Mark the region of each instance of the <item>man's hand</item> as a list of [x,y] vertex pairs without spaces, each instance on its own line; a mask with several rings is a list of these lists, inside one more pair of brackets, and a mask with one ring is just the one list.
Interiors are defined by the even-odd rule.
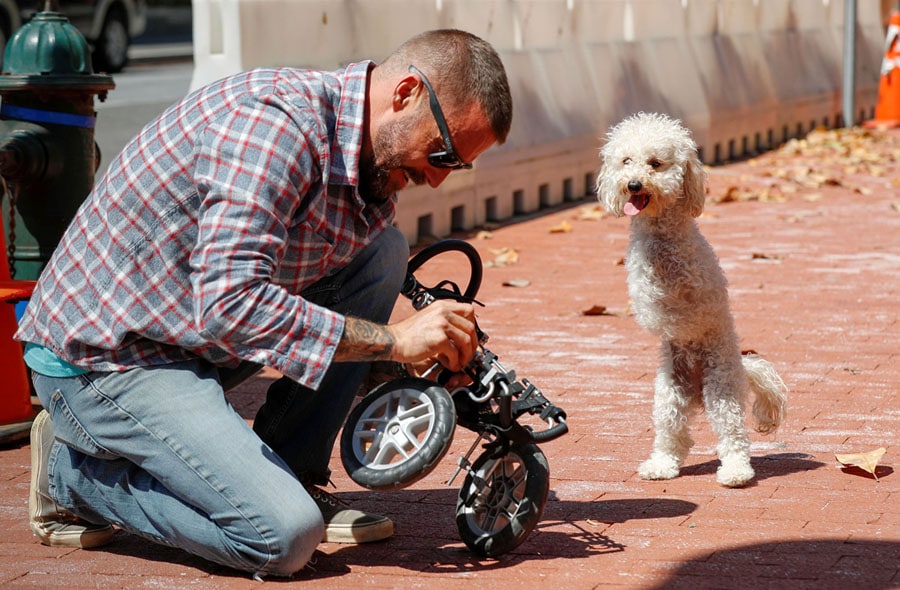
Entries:
[[383,326],[355,318],[346,318],[344,334],[335,355],[335,361],[357,361],[390,360],[406,364],[419,362],[430,358],[435,359],[452,372],[461,371],[473,356],[478,346],[473,305],[449,300],[438,300],[406,319],[391,325]]
[[404,363],[415,363],[428,359],[436,359],[444,367],[454,372],[461,371],[473,356],[478,346],[478,341],[475,326],[474,306],[470,304],[446,300],[438,300],[407,319],[387,327],[395,336],[395,343],[393,360]]

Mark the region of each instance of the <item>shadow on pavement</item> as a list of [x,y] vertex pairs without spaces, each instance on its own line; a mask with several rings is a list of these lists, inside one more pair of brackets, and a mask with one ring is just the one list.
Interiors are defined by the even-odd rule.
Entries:
[[820,539],[764,543],[720,549],[682,563],[663,583],[653,586],[654,590],[663,590],[711,588],[768,588],[781,587],[818,589],[827,588],[856,588],[870,590],[884,590],[896,587],[898,568],[900,561],[900,542],[894,542],[859,539]]
[[[692,513],[698,506],[688,501],[663,498],[626,499],[586,502],[550,500],[539,525],[519,548],[497,558],[483,558],[471,552],[459,541],[454,523],[456,491],[451,489],[338,493],[362,509],[381,510],[395,520],[398,532],[391,540],[363,545],[325,545],[315,554],[309,566],[290,579],[267,578],[266,583],[310,581],[341,577],[364,567],[373,569],[402,567],[423,576],[483,572],[500,570],[528,562],[559,559],[583,560],[593,556],[627,551],[628,547],[602,533],[609,525],[633,520],[677,518]],[[792,588],[863,588],[874,590],[893,588],[900,561],[900,543],[862,539],[827,539],[792,540],[722,548],[680,563],[655,590],[739,587],[764,587],[768,584],[791,580]],[[197,569],[219,578],[248,579],[248,574],[212,564],[184,552],[120,533],[115,542],[103,550],[109,553]]]
[[[773,477],[780,477],[795,473],[814,470],[823,467],[825,463],[813,460],[813,456],[805,453],[777,453],[761,456],[751,457],[751,465],[756,472],[756,476],[749,486],[757,485],[759,481]],[[720,463],[718,459],[684,467],[681,471],[680,477],[691,476],[714,476]]]
[[401,567],[424,573],[472,573],[509,568],[521,563],[560,558],[580,560],[599,555],[625,551],[627,547],[601,532],[611,524],[640,519],[668,518],[687,515],[697,508],[695,503],[674,499],[654,498],[583,502],[550,500],[537,527],[517,549],[496,558],[484,558],[468,550],[459,539],[454,517],[457,491],[448,489],[426,491],[416,490],[368,494],[367,499],[377,495],[370,508],[385,510],[389,498],[396,502],[393,512],[386,511],[395,522],[397,533],[393,540],[383,543],[355,546],[341,546],[332,553],[319,555],[313,569],[299,573],[295,579],[314,579],[337,576],[359,566],[372,567]]
[[[602,530],[612,524],[639,519],[669,518],[687,515],[698,507],[694,503],[676,499],[654,498],[582,502],[552,500],[547,503],[542,520],[524,543],[510,553],[494,558],[484,558],[470,551],[459,539],[455,521],[455,507],[458,491],[450,488],[431,490],[403,490],[391,492],[363,492],[337,493],[338,497],[352,501],[355,507],[385,513],[395,521],[397,534],[389,541],[359,545],[324,545],[322,551],[317,551],[308,567],[294,576],[293,581],[329,578],[343,575],[358,567],[401,567],[427,574],[477,572],[508,568],[524,562],[546,559],[584,559],[596,555],[626,551],[626,546],[603,534]],[[111,554],[194,568],[215,576],[239,578],[247,578],[248,574],[217,565],[177,549],[163,546],[120,532],[113,543],[100,550]],[[265,582],[277,582],[278,578],[267,578]]]

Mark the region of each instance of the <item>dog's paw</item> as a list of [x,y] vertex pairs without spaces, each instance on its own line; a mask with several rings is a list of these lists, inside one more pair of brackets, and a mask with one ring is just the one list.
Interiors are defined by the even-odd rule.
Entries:
[[669,457],[652,456],[641,464],[638,469],[638,474],[642,479],[651,480],[657,480],[672,479],[678,476],[680,470],[678,461],[676,459]]
[[749,459],[744,458],[736,459],[727,459],[722,461],[722,465],[717,469],[717,481],[722,485],[728,487],[740,487],[745,485],[753,479],[755,475],[754,469],[750,466]]

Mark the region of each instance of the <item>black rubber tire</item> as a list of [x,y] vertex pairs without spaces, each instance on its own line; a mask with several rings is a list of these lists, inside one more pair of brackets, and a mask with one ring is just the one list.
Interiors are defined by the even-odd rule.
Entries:
[[4,13],[4,15],[0,16],[0,64],[2,64],[4,53],[5,55],[5,49],[11,34],[9,31],[10,27],[7,18]]
[[95,42],[92,57],[94,72],[120,73],[128,63],[128,51],[130,40],[127,17],[123,8],[117,6],[111,8],[105,19],[101,32]]
[[[524,541],[538,523],[549,495],[549,465],[542,451],[534,443],[511,445],[508,453],[492,459],[492,450],[488,450],[476,460],[460,491],[457,504],[456,521],[461,538],[470,550],[485,557],[496,557],[514,549]],[[482,484],[478,485],[473,473]]]
[[452,398],[446,390],[432,381],[420,378],[406,377],[382,384],[364,397],[350,413],[341,436],[341,458],[345,469],[352,480],[361,486],[374,490],[391,490],[407,487],[429,474],[448,451],[452,442],[456,421],[456,412]]

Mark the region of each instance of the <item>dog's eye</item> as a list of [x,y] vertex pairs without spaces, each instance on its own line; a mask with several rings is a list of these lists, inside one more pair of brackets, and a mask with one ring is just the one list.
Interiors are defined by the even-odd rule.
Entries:
[[662,163],[660,160],[654,159],[649,162],[650,166],[655,169],[660,167],[661,165],[662,167]]
[[623,159],[623,164],[627,165],[631,163],[632,161],[632,159],[627,157]]

